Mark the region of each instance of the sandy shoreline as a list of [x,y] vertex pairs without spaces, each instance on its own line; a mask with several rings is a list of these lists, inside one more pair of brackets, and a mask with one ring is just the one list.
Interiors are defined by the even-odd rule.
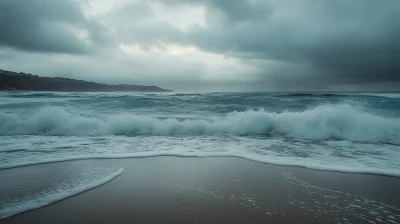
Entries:
[[400,223],[400,178],[362,174],[319,171],[302,168],[264,164],[236,158],[192,158],[159,157],[155,158],[85,160],[54,163],[0,170],[0,178],[3,182],[0,202],[15,196],[17,187],[27,189],[21,192],[27,195],[35,194],[36,189],[44,189],[62,179],[73,179],[88,167],[97,167],[111,169],[125,168],[123,174],[101,186],[42,208],[29,211],[0,221],[0,223],[263,223],[267,222],[276,223],[364,223],[368,222],[381,223]]

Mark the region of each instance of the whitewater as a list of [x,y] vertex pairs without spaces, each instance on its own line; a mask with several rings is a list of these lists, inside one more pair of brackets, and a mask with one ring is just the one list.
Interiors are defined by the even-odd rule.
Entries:
[[237,157],[265,163],[304,167],[313,169],[386,175],[400,177],[400,94],[396,93],[124,93],[6,92],[1,92],[0,97],[0,169],[5,169],[36,164],[62,161],[88,159],[141,158],[160,156],[203,157]]

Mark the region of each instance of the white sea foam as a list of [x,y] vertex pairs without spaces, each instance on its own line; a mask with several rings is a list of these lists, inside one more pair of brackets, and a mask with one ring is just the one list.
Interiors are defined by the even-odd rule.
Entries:
[[368,96],[383,97],[388,98],[400,99],[400,93],[363,93],[359,95],[363,95]]
[[122,174],[124,169],[121,168],[117,170],[103,169],[99,169],[96,171],[91,170],[85,175],[83,179],[75,180],[70,180],[60,183],[54,187],[32,194],[28,194],[18,198],[12,198],[9,200],[5,199],[0,202],[0,220],[9,217],[13,216],[20,213],[39,208],[56,202],[81,193],[88,190],[98,187],[109,182],[118,176]]
[[262,156],[241,151],[217,152],[184,152],[154,151],[152,152],[142,152],[127,154],[112,154],[92,155],[70,156],[61,158],[43,159],[39,161],[33,161],[18,163],[14,163],[0,166],[0,169],[5,169],[39,164],[68,161],[92,159],[112,159],[135,158],[144,158],[166,156],[197,158],[218,157],[227,157],[240,158],[258,162],[276,165],[282,165],[300,167],[318,170],[339,172],[358,173],[382,175],[397,177],[400,177],[400,170],[396,169],[390,169],[376,168],[365,166],[344,166],[341,164],[328,164],[325,162],[319,162],[296,158],[289,158],[287,157],[283,159],[279,156]]
[[148,116],[129,114],[122,114],[103,119],[84,116],[69,112],[59,107],[47,107],[43,108],[33,115],[26,118],[21,118],[10,114],[0,113],[0,135],[56,135],[79,136],[118,135],[216,135],[220,134],[237,135],[263,135],[284,136],[299,139],[324,140],[329,139],[338,139],[362,142],[370,142],[396,144],[400,144],[400,118],[389,118],[365,112],[362,108],[358,108],[347,104],[328,104],[318,106],[314,108],[300,112],[285,111],[280,113],[270,112],[266,110],[250,110],[243,112],[233,112],[220,117],[212,117],[197,119],[180,119],[172,118],[164,119]]

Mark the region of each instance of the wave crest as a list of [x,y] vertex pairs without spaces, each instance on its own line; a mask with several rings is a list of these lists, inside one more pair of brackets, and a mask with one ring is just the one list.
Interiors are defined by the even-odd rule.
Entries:
[[300,112],[292,112],[288,111],[277,113],[264,110],[251,110],[243,112],[233,112],[221,117],[211,117],[200,119],[183,119],[172,118],[162,119],[144,115],[122,114],[103,119],[87,117],[69,112],[59,107],[45,107],[38,111],[29,118],[21,119],[16,116],[4,113],[0,113],[0,135],[65,135],[74,136],[87,135],[91,136],[102,135],[216,135],[220,134],[241,135],[265,135],[282,136],[295,138],[316,140],[337,139],[364,142],[377,142],[393,144],[400,144],[400,120],[395,118],[388,118],[368,113],[360,109],[347,104],[332,105],[328,104]]

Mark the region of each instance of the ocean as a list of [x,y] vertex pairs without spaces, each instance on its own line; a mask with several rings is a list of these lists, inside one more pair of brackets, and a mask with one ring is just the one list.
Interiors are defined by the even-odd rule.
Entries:
[[320,170],[377,174],[400,177],[400,93],[138,93],[116,92],[109,93],[45,92],[1,92],[0,97],[0,169],[51,162],[97,158],[120,158],[166,156],[189,157],[237,157],[264,163],[303,167]]

